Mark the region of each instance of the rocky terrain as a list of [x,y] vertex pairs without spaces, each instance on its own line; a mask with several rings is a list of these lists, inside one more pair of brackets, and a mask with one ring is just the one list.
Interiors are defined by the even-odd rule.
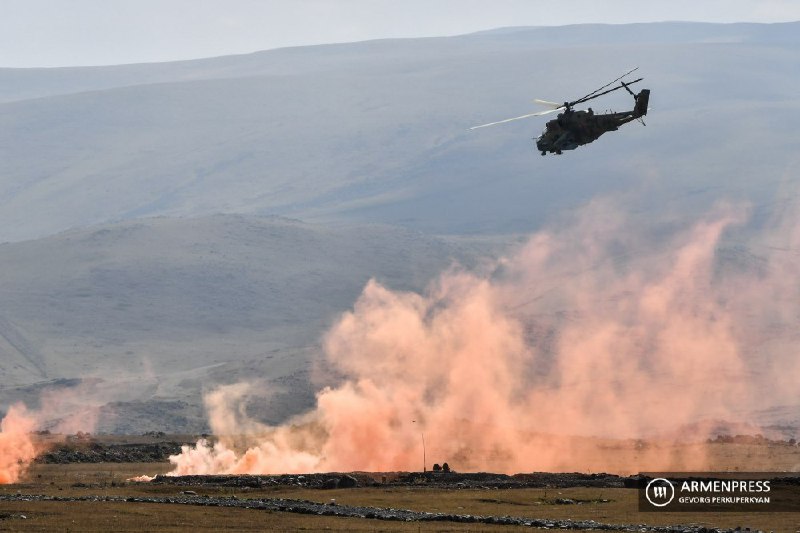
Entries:
[[162,462],[168,460],[168,456],[180,453],[181,443],[175,442],[143,443],[110,445],[93,442],[83,446],[67,445],[60,446],[37,457],[36,462],[48,464],[83,463],[123,463]]
[[554,473],[532,473],[511,475],[491,473],[474,473],[400,472],[372,473],[357,472],[344,474],[340,473],[325,473],[294,475],[213,475],[157,476],[152,483],[173,485],[259,488],[271,486],[295,486],[321,489],[378,486],[424,486],[438,488],[465,489],[565,488],[576,487],[615,488],[636,487],[638,482],[637,477],[622,477],[610,474]]

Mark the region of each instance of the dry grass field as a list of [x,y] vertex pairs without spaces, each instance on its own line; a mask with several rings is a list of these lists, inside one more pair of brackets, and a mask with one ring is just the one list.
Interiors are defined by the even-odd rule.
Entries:
[[[637,491],[630,489],[588,488],[554,489],[446,489],[417,486],[386,486],[328,490],[281,486],[259,489],[210,486],[186,486],[127,482],[128,478],[145,473],[150,475],[168,472],[168,463],[95,463],[91,464],[35,464],[18,484],[0,486],[0,495],[45,495],[67,497],[154,497],[177,496],[189,489],[201,496],[249,498],[289,498],[328,503],[333,499],[339,504],[462,514],[557,519],[589,519],[608,524],[690,525],[731,528],[738,527],[792,533],[800,531],[800,515],[791,513],[760,514],[638,513]],[[176,504],[100,501],[61,502],[49,501],[0,501],[0,531],[357,531],[513,531],[531,528],[448,522],[393,522],[371,519],[331,517],[239,508],[213,507]],[[780,445],[729,444],[714,444],[712,455],[719,470],[793,470],[800,461],[800,448]],[[580,503],[569,505],[556,504],[558,498],[568,498]]]

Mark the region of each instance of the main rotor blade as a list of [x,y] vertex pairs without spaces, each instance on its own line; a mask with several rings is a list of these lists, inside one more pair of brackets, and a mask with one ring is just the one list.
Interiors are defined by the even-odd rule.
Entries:
[[499,121],[481,125],[472,127],[469,129],[472,130],[495,125],[509,122],[531,117],[534,116],[538,116],[542,114],[551,113],[557,110],[550,110],[542,112],[528,114],[521,116],[515,117]]
[[554,102],[538,99],[534,99],[534,102],[538,104],[556,109],[561,108],[565,105],[562,101],[561,103]]
[[635,71],[639,69],[638,65],[621,76],[599,88],[583,97],[576,100],[569,105],[575,105],[576,103],[580,103],[591,97],[600,91],[613,84]]
[[[575,101],[569,105],[576,105],[594,99],[598,97],[623,88],[625,87],[621,85],[593,95],[591,95]],[[633,84],[643,80],[643,78],[640,78],[630,82],[624,84],[629,86]]]

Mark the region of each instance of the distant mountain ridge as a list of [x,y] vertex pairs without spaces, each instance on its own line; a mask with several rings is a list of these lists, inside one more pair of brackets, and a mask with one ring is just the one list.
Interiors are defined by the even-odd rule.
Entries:
[[[784,146],[800,116],[796,90],[800,52],[794,44],[800,24],[661,24],[536,28],[444,38],[393,40],[285,49],[232,57],[174,63],[69,69],[0,70],[0,88],[16,91],[18,99],[46,93],[54,95],[0,104],[0,242],[42,237],[70,228],[151,216],[204,216],[216,213],[270,214],[317,221],[381,222],[433,233],[498,233],[532,231],[553,215],[594,197],[642,186],[642,167],[665,178],[647,182],[649,197],[676,198],[675,208],[709,206],[717,194],[682,198],[687,189],[730,188],[733,195],[762,201],[774,192],[774,185],[754,187],[729,175],[763,174],[763,161],[777,174],[791,164]],[[566,156],[540,158],[531,140],[543,127],[543,120],[533,119],[470,132],[470,126],[535,110],[532,97],[556,100],[580,97],[635,65],[652,91],[648,129],[632,124]],[[629,109],[631,99],[620,91],[595,102],[595,108]]]
[[109,89],[134,85],[267,75],[290,75],[316,71],[325,68],[341,68],[375,54],[387,54],[387,60],[394,60],[393,53],[404,45],[425,46],[429,43],[467,43],[488,37],[520,40],[545,46],[635,43],[639,44],[748,43],[797,44],[800,40],[800,22],[762,24],[758,23],[722,23],[674,22],[627,24],[586,24],[563,26],[505,27],[452,37],[405,39],[386,39],[349,43],[286,48],[213,58],[155,63],[82,67],[36,68],[0,68],[0,103],[72,93]]
[[[791,165],[785,145],[800,117],[797,89],[800,51],[793,43],[800,25],[662,23],[638,25],[537,28],[445,38],[394,40],[276,50],[248,55],[174,63],[89,68],[0,71],[0,87],[13,88],[18,94],[63,93],[0,104],[0,241],[17,241],[49,235],[71,228],[151,216],[204,216],[216,213],[268,214],[318,221],[380,222],[432,233],[504,233],[536,230],[548,217],[600,194],[613,194],[642,186],[642,167],[663,178],[646,182],[649,197],[676,198],[669,208],[706,208],[716,200],[717,193],[683,198],[687,190],[722,187],[735,196],[762,201],[774,193],[774,185],[753,187],[744,174],[777,173]],[[562,157],[540,158],[531,140],[544,126],[541,118],[470,132],[470,126],[535,110],[532,97],[556,100],[580,97],[637,64],[652,94],[648,129],[633,124]],[[631,99],[620,91],[595,102],[595,108],[629,109]]]

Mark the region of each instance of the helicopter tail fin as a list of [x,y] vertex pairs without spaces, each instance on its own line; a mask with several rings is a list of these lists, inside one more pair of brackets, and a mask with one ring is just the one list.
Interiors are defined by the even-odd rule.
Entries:
[[643,116],[647,114],[649,99],[650,89],[642,89],[635,97],[636,104],[635,102],[634,114],[636,118]]

